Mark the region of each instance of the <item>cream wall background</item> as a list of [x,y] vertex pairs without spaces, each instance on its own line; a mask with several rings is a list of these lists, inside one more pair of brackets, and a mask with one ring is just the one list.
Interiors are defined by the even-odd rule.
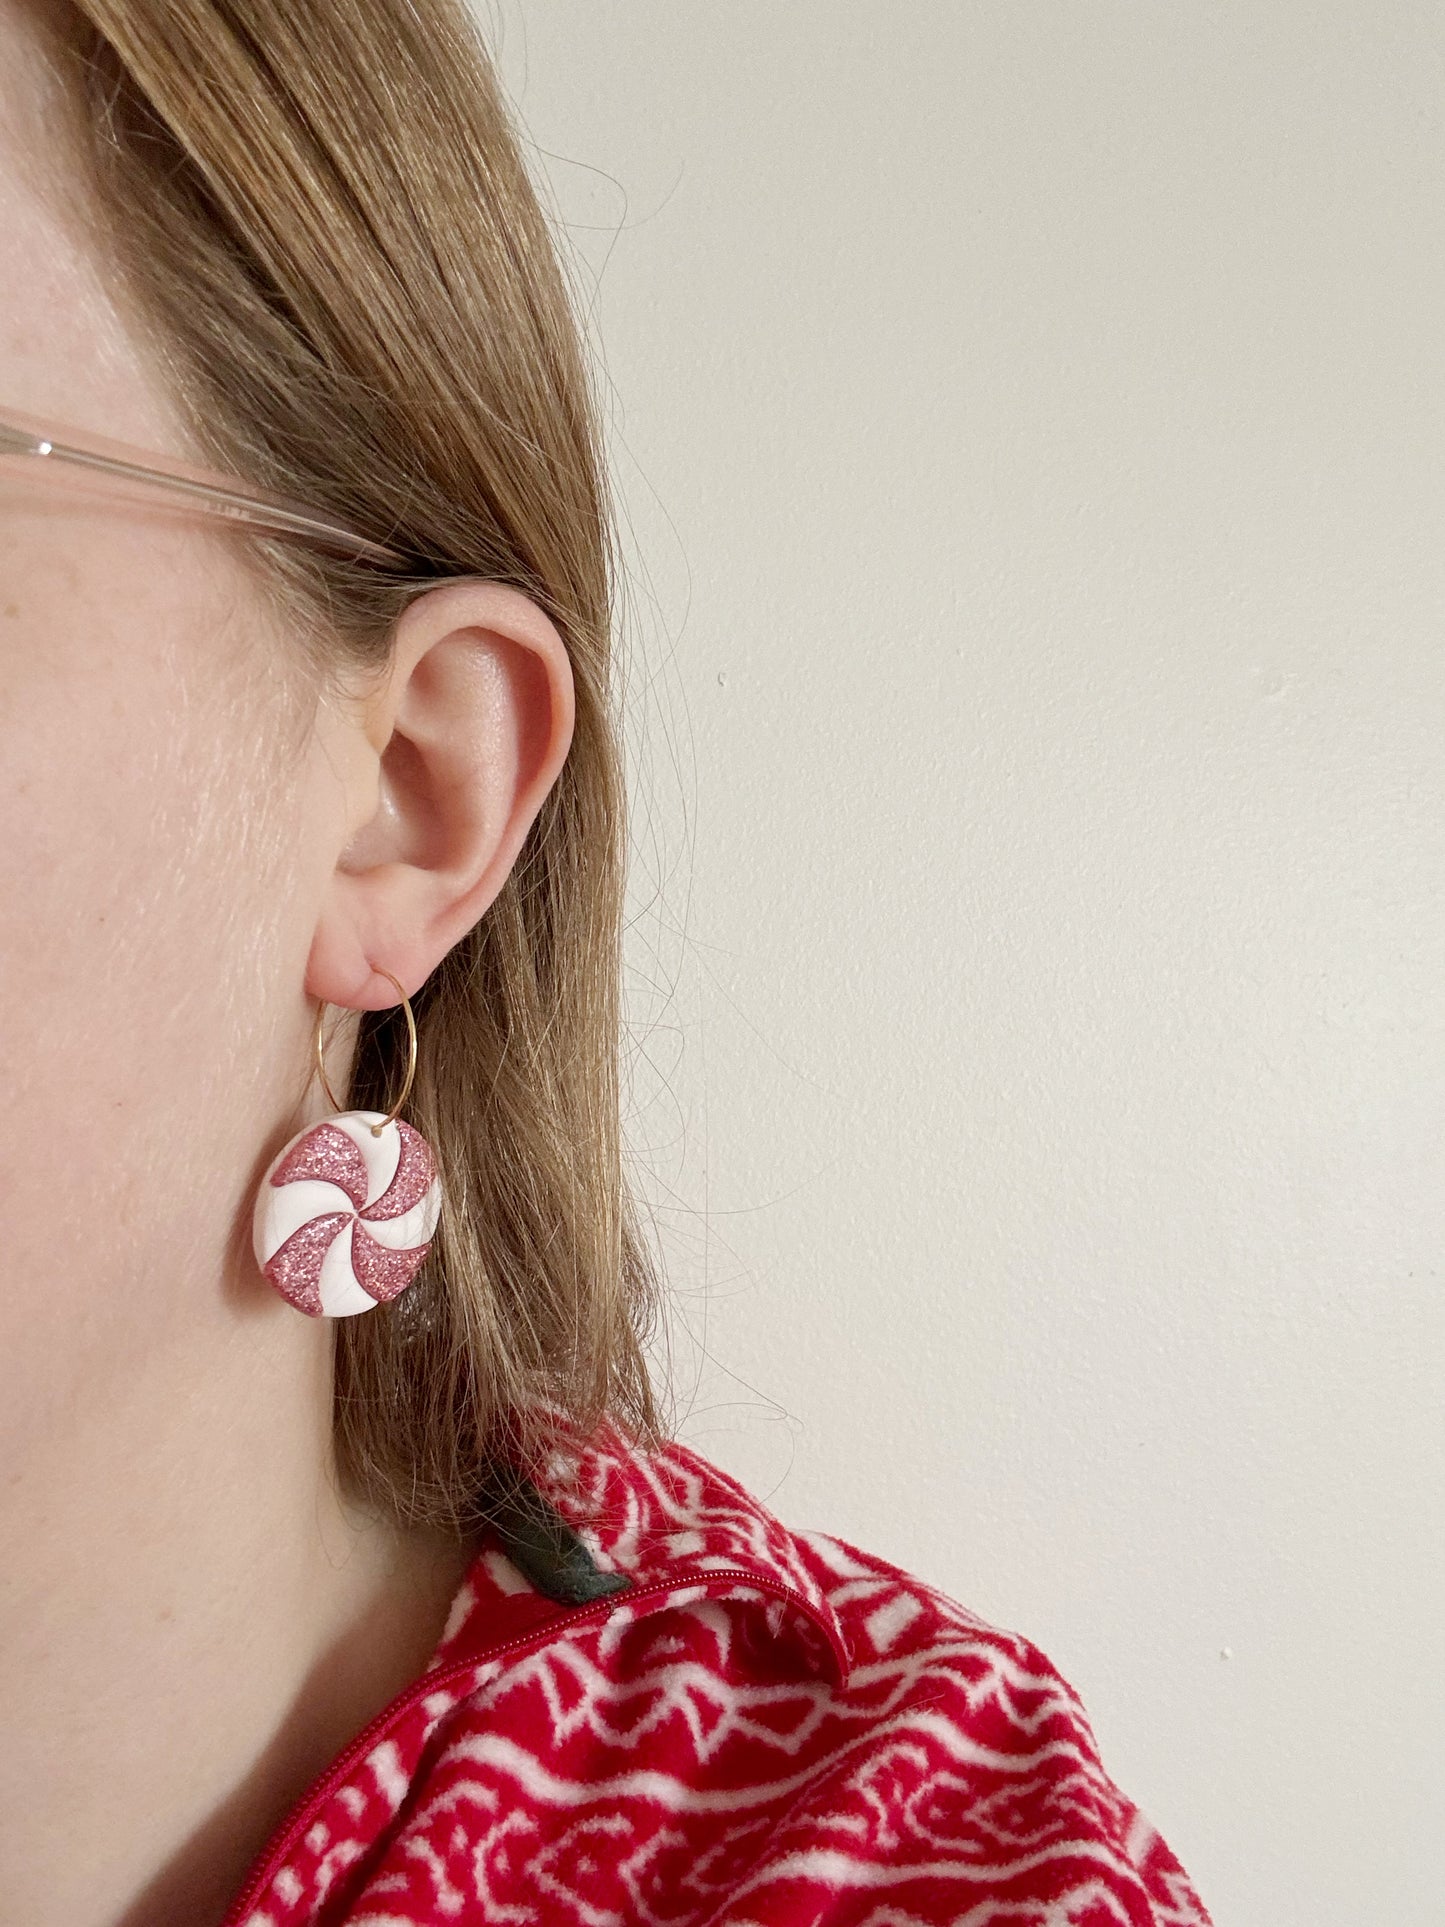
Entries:
[[675,1364],[681,1430],[788,1518],[875,1548],[1041,1643],[1085,1697],[1109,1767],[1174,1843],[1223,1927],[1365,1927],[1445,1921],[1438,1868],[1445,1823],[1445,1422],[1445,1186],[1445,18],[1437,6],[1178,3],[492,0],[482,14],[573,248],[605,361],[633,578],[635,1136],[678,1300]]

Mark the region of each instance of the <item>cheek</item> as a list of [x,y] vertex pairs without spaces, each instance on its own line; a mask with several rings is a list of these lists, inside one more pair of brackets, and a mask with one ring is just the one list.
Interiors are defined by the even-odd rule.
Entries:
[[[276,783],[262,710],[237,687],[211,615],[216,660],[181,635],[163,635],[143,622],[118,621],[81,602],[71,614],[88,623],[78,640],[23,633],[10,646],[30,663],[12,678],[0,707],[0,749],[6,833],[0,853],[0,982],[12,1019],[2,1027],[10,1045],[29,1039],[92,1104],[143,1072],[149,1089],[165,1071],[145,1055],[163,1010],[191,1028],[266,945],[256,919],[275,917],[274,884],[285,833],[286,791]],[[187,610],[173,605],[167,619],[184,626]]]
[[187,1316],[186,1293],[211,1291],[266,1131],[274,1124],[284,1036],[302,1009],[300,987],[319,885],[294,858],[309,847],[305,795],[288,770],[280,695],[264,675],[263,650],[177,572],[161,574],[119,614],[76,593],[58,630],[43,630],[23,596],[6,593],[5,684],[0,701],[0,1078],[9,1099],[0,1115],[0,1167],[5,1173],[7,1265],[12,1285],[0,1308],[0,1398],[19,1354],[60,1346],[83,1372],[86,1340],[124,1356],[124,1325],[141,1335],[152,1316]]

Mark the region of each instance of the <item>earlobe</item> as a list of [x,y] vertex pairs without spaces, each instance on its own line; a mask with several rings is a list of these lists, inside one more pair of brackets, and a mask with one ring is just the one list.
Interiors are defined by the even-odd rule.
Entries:
[[356,1009],[388,1008],[397,994],[381,970],[391,971],[413,995],[449,949],[478,921],[501,888],[569,751],[576,709],[570,659],[560,630],[536,602],[510,585],[467,578],[424,591],[410,603],[396,625],[390,669],[341,726],[351,733],[341,765],[359,770],[346,834],[334,853],[307,966],[306,989],[315,998]]

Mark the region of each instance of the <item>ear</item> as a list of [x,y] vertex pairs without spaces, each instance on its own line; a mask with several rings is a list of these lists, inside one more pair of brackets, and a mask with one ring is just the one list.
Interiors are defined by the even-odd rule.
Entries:
[[315,998],[359,1010],[390,1007],[398,1000],[384,968],[412,995],[456,942],[477,923],[502,886],[570,748],[575,712],[571,663],[559,630],[537,603],[510,585],[464,578],[421,592],[398,618],[389,665],[381,676],[325,718],[323,751],[342,782],[341,843],[326,887],[307,968],[306,989]]

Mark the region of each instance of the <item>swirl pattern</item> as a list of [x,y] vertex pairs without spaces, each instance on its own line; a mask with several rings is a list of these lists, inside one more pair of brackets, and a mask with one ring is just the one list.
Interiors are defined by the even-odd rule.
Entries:
[[301,1131],[277,1154],[258,1189],[253,1222],[253,1249],[262,1273],[293,1306],[311,1316],[343,1317],[367,1311],[396,1297],[411,1283],[428,1252],[440,1213],[440,1186],[431,1149],[422,1135],[400,1118],[387,1122],[383,1113],[352,1110]]

